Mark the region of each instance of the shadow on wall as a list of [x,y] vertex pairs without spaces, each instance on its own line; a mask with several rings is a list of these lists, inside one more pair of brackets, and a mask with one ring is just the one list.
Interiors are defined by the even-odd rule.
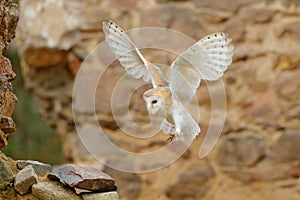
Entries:
[[17,126],[17,131],[11,135],[9,139],[8,146],[1,150],[7,155],[16,159],[31,159],[53,164],[59,164],[65,162],[63,155],[61,145],[57,134],[43,122],[40,118],[38,111],[38,106],[30,93],[26,90],[20,67],[20,62],[18,54],[16,48],[12,46],[3,54],[10,59],[14,68],[13,69],[17,76],[13,83],[14,92],[19,100],[13,115],[13,118]]

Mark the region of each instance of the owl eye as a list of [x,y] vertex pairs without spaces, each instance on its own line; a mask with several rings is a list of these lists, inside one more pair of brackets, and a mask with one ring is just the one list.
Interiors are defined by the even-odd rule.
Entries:
[[157,100],[154,100],[151,102],[153,106],[155,104],[157,103]]

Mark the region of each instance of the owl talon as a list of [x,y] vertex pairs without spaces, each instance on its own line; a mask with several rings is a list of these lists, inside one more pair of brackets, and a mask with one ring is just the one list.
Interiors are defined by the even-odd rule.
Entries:
[[173,140],[176,136],[176,134],[170,134],[169,138],[165,141],[169,143],[172,142]]

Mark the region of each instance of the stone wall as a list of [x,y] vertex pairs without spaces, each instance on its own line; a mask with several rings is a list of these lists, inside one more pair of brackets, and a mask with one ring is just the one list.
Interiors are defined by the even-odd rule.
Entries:
[[[39,103],[41,116],[61,137],[66,157],[75,162],[86,163],[93,165],[98,164],[88,154],[81,144],[74,127],[72,112],[72,92],[74,77],[86,55],[104,38],[101,27],[103,18],[112,18],[126,30],[131,28],[151,26],[165,27],[179,31],[195,39],[199,39],[209,33],[219,31],[227,32],[232,37],[235,48],[233,63],[223,77],[227,96],[227,114],[222,136],[217,145],[206,159],[199,160],[197,155],[201,144],[201,136],[197,139],[183,156],[170,166],[158,171],[136,175],[105,168],[105,171],[116,179],[120,196],[124,199],[237,199],[297,199],[300,191],[297,179],[299,177],[300,133],[299,129],[300,109],[299,97],[300,77],[300,5],[297,0],[211,0],[190,0],[182,1],[160,0],[138,0],[84,1],[76,0],[47,3],[43,1],[29,0],[20,2],[21,15],[17,35],[17,41],[22,60],[22,68],[27,88],[33,92]],[[124,72],[118,63],[114,63],[102,78],[104,85],[98,87],[96,108],[99,122],[118,144],[133,151],[138,151],[142,148],[151,149],[154,144],[150,141],[136,142],[122,136],[118,136],[121,131],[112,119],[109,101],[114,84]],[[201,112],[204,116],[200,122],[203,137],[208,125],[210,98],[205,85],[201,85],[197,94]],[[145,107],[141,98],[133,98],[130,107],[136,119],[144,121]],[[147,58],[151,61],[170,65],[171,58],[151,53]],[[81,122],[93,124],[90,120],[90,110],[85,107],[80,107]]]
[[0,65],[0,148],[6,147],[8,142],[7,143],[8,135],[16,131],[16,126],[14,122],[11,117],[17,102],[17,98],[14,94],[12,90],[12,86],[11,81],[15,79],[16,74],[13,72],[12,67],[10,60],[2,55],[4,50],[8,48],[8,46],[11,41],[15,36],[15,29],[17,25],[18,19],[18,9],[16,5],[10,1],[1,1],[0,4]]

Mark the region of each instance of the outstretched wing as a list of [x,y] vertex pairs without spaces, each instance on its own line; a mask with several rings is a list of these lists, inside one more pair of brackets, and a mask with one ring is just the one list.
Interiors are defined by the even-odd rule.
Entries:
[[176,94],[179,98],[191,100],[195,94],[200,84],[201,79],[206,80],[216,80],[220,78],[231,63],[232,61],[233,50],[233,46],[231,43],[231,39],[227,37],[227,34],[223,33],[215,33],[207,36],[203,38],[196,43],[179,56],[171,65],[170,80],[169,86]]
[[150,82],[151,78],[150,74],[146,66],[147,62],[141,54],[137,47],[134,44],[125,32],[117,24],[110,20],[103,20],[103,31],[106,35],[105,39],[110,48],[117,57],[121,64],[125,69],[127,73],[138,79],[142,77],[145,82]]

